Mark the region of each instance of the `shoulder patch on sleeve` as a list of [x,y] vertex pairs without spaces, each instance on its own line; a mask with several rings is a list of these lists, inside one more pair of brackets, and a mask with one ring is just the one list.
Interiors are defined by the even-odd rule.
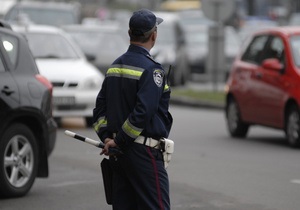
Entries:
[[160,69],[155,69],[153,72],[153,77],[155,84],[159,87],[161,87],[163,83],[164,72]]

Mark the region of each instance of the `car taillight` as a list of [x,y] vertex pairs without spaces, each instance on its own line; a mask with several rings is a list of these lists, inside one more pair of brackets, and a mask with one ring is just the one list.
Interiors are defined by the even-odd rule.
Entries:
[[45,77],[39,74],[38,74],[34,76],[36,77],[36,79],[40,82],[49,90],[50,96],[50,107],[49,111],[51,112],[49,112],[52,117],[52,101],[53,87],[52,83]]
[[52,96],[53,86],[49,80],[43,76],[39,74],[38,74],[36,75],[35,76],[38,81],[39,81],[48,88]]

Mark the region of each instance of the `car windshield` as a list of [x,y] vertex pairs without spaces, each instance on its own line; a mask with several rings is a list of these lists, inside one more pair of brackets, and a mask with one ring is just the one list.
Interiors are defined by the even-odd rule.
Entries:
[[187,30],[186,37],[186,41],[188,46],[191,47],[202,46],[207,44],[208,42],[208,30],[204,29],[198,29],[196,30],[190,30],[192,31]]
[[71,44],[63,37],[57,34],[52,34],[32,33],[28,33],[26,36],[28,40],[29,46],[35,58],[48,58],[69,59],[75,59],[79,58]]
[[[100,49],[105,49],[106,54],[107,53],[112,53],[114,52],[123,53],[125,49],[127,49],[128,45],[124,38],[119,35],[115,33],[111,33],[92,31],[68,31],[70,34],[80,46],[84,53],[96,55],[101,51],[104,51]],[[114,41],[109,41],[109,40],[113,40]]]
[[157,28],[158,32],[157,41],[157,45],[174,45],[176,42],[175,34],[175,30],[172,24],[166,24],[162,26],[164,27],[159,27]]
[[60,26],[69,24],[73,24],[77,23],[76,18],[73,14],[72,12],[68,12],[67,10],[62,10],[46,8],[41,8],[37,9],[33,8],[22,8],[19,14],[26,14],[26,15],[29,19],[31,21],[37,24],[43,24],[47,25]]
[[300,67],[300,35],[294,35],[296,36],[292,36],[291,39],[290,43],[291,45],[292,51],[294,62],[297,67]]

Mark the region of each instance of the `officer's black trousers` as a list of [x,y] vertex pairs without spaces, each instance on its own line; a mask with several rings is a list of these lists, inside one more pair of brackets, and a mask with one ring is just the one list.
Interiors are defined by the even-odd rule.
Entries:
[[113,210],[170,210],[169,187],[169,183],[168,176],[163,163],[162,153],[158,150],[141,144],[134,143],[122,151],[125,153],[114,158],[111,156],[110,161],[114,172],[113,177]]

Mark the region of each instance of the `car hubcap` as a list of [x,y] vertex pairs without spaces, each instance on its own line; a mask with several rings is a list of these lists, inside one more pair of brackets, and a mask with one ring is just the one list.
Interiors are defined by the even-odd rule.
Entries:
[[299,136],[299,114],[298,116],[297,112],[293,112],[289,117],[288,122],[288,137],[289,137],[288,139],[291,144],[295,144],[298,140]]
[[25,185],[28,181],[32,173],[34,164],[34,160],[33,151],[31,146],[29,142],[26,137],[19,135],[15,135],[9,142],[5,150],[4,157],[5,158],[4,163],[5,174],[7,179],[10,183],[12,185],[15,187],[21,187]]
[[230,131],[232,131],[236,130],[237,126],[238,118],[238,113],[237,108],[235,104],[235,103],[231,102],[228,108],[228,123]]

